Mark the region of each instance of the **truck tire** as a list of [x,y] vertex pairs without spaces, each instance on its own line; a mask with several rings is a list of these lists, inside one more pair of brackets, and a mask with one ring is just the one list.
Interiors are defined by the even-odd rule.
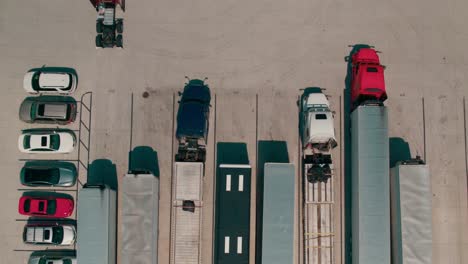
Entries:
[[100,34],[101,33],[103,32],[102,24],[100,20],[97,20],[96,23],[96,32]]
[[119,34],[116,38],[116,46],[122,48],[123,48],[123,39],[122,35]]
[[118,19],[116,22],[116,29],[117,33],[122,34],[124,29],[123,25],[123,21],[122,19]]
[[95,41],[96,47],[102,48],[103,47],[102,36],[101,34],[98,34],[96,37]]

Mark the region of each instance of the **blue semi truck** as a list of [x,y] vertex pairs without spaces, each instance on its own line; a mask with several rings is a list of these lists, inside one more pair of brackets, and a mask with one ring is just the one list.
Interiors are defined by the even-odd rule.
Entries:
[[179,92],[180,99],[179,103],[179,107],[177,115],[177,124],[176,137],[179,143],[176,157],[176,161],[185,162],[205,162],[206,156],[206,147],[209,125],[209,115],[211,96],[209,87],[205,84],[205,80],[193,79],[189,79],[184,88],[183,92]]

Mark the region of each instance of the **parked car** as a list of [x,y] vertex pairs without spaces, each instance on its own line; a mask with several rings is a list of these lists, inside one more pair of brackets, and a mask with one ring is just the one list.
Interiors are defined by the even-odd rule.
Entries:
[[48,186],[69,187],[73,186],[76,182],[77,176],[77,170],[76,166],[72,163],[68,162],[54,161],[49,161],[46,160],[42,161],[30,161],[26,162],[21,170],[20,175],[20,180],[22,185],[34,187],[39,186]]
[[30,130],[24,130],[20,136],[18,142],[18,146],[20,151],[26,153],[67,153],[72,152],[76,143],[76,138],[75,134],[71,131],[64,131],[44,129],[34,129]]
[[66,256],[46,255],[31,255],[28,261],[28,264],[77,264],[77,261],[75,256]]
[[25,74],[23,82],[23,86],[25,90],[29,93],[35,94],[42,93],[48,93],[71,94],[76,90],[77,86],[78,78],[75,70],[70,68],[62,67],[47,67],[43,66],[45,67],[31,69]]
[[66,224],[61,225],[57,223],[43,223],[39,224],[29,224],[24,227],[23,236],[23,242],[29,244],[42,244],[65,245],[73,245],[75,241],[76,237],[76,231],[75,226]]
[[47,195],[38,197],[36,196],[22,196],[19,201],[19,205],[18,209],[20,214],[24,215],[46,217],[53,217],[62,218],[70,216],[72,214],[74,207],[74,202],[72,198],[68,198],[56,197]]
[[21,104],[19,112],[19,119],[27,123],[39,123],[56,124],[65,125],[75,121],[77,110],[77,103],[72,97],[54,96],[41,96],[37,97],[27,97]]

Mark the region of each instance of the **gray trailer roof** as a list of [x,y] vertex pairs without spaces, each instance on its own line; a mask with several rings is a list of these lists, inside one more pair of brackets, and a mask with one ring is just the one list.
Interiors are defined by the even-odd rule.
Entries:
[[392,239],[392,257],[395,263],[432,264],[432,200],[431,181],[428,166],[423,164],[409,165],[398,164],[391,171],[391,205]]
[[390,229],[389,186],[389,146],[387,109],[383,106],[360,106],[351,113],[351,130],[352,196],[352,264],[372,264],[376,263],[385,264],[390,264]]
[[78,194],[77,225],[77,259],[78,263],[96,264],[116,263],[116,200],[115,191],[108,188],[87,187],[80,190]]
[[158,248],[158,228],[159,206],[159,179],[151,174],[127,174],[123,179],[121,187],[121,231],[122,247],[120,252],[121,264],[128,264],[137,263],[142,264],[157,264],[158,256],[157,252]]
[[264,172],[263,218],[262,235],[262,250],[261,254],[262,264],[293,264],[293,258],[294,218],[295,174],[294,165],[287,163],[265,163]]

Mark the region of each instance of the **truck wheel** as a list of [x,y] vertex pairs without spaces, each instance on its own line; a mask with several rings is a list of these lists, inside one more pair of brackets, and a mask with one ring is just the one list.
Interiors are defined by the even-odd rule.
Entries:
[[198,161],[201,162],[205,162],[206,158],[206,153],[205,151],[201,151],[198,156]]
[[122,35],[119,34],[116,38],[116,46],[122,48],[123,48],[123,40]]
[[98,34],[96,37],[95,41],[96,47],[102,48],[103,46],[102,35]]
[[123,32],[123,20],[120,19],[116,21],[116,27],[117,33],[122,34]]
[[96,23],[96,32],[98,33],[102,33],[103,31],[102,24],[100,20],[97,20]]

